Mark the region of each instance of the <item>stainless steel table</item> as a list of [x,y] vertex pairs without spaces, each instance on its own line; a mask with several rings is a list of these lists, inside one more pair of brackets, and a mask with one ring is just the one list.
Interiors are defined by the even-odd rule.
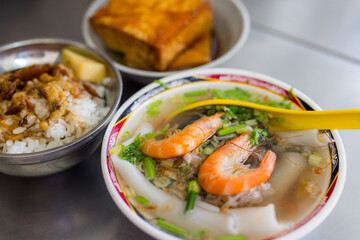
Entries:
[[[324,109],[360,108],[360,31],[360,3],[356,0],[270,0],[266,1],[254,0],[244,0],[252,19],[252,27],[248,41],[238,54],[222,66],[257,71],[277,78],[286,82],[310,96]],[[20,178],[0,174],[0,239],[129,239],[151,239],[125,218],[112,201],[107,191],[101,174],[99,149],[92,158],[65,172],[52,176],[40,178]],[[81,19],[91,0],[31,0],[0,0],[0,44],[37,37],[57,37],[83,41],[81,34]],[[358,172],[360,168],[360,149],[357,142],[360,137],[359,130],[340,131],[346,148],[348,163],[348,176],[342,197],[333,212],[319,227],[303,239],[358,239],[360,234],[360,208],[358,204],[360,200],[360,176]],[[142,86],[125,79],[122,102]]]

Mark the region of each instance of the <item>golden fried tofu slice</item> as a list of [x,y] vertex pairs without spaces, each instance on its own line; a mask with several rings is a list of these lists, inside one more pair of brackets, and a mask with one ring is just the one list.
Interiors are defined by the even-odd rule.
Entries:
[[211,59],[211,32],[208,32],[200,37],[196,42],[183,52],[171,62],[169,66],[169,70],[175,70],[193,67],[208,63]]
[[108,48],[112,50],[124,53],[125,57],[125,62],[139,62],[146,67],[152,68],[156,70],[166,70],[171,61],[181,52],[194,42],[198,38],[202,35],[210,31],[212,27],[212,15],[211,6],[208,0],[148,0],[144,1],[132,0],[111,0],[95,13],[89,20],[92,27],[100,36]]

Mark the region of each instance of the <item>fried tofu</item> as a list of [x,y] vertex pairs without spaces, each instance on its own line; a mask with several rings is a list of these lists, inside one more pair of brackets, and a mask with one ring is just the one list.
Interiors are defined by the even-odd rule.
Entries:
[[205,64],[211,61],[211,32],[208,32],[200,37],[200,38],[187,49],[185,50],[172,61],[169,66],[169,70],[176,70],[188,68],[197,66]]
[[148,0],[144,1],[132,0],[111,0],[96,12],[89,20],[91,25],[103,40],[106,46],[110,49],[124,54],[124,64],[136,66],[146,69],[167,70],[171,62],[182,52],[197,40],[201,36],[209,32],[212,28],[212,24],[213,18],[210,3],[206,0]]

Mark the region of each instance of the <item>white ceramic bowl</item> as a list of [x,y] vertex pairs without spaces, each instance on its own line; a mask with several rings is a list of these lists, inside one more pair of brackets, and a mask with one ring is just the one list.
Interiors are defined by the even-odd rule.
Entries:
[[[220,47],[220,51],[216,59],[206,64],[202,65],[196,68],[206,68],[218,66],[233,56],[243,45],[246,41],[250,30],[250,18],[246,8],[240,0],[211,0],[214,17],[214,26],[216,35],[219,39]],[[181,71],[150,71],[137,69],[126,66],[117,61],[114,56],[107,50],[100,37],[92,29],[88,20],[107,0],[95,0],[88,8],[82,20],[82,33],[86,43],[90,46],[97,49],[105,54],[114,61],[115,67],[125,76],[143,84],[149,83],[155,79],[156,79],[170,75]]]
[[[133,210],[122,191],[121,185],[124,183],[116,175],[116,169],[109,155],[109,151],[115,143],[119,135],[129,128],[138,117],[140,112],[142,112],[150,102],[160,98],[165,95],[170,96],[184,88],[188,88],[200,84],[207,80],[203,79],[217,79],[220,88],[222,81],[229,81],[243,88],[251,88],[258,92],[270,94],[275,97],[286,96],[291,88],[290,86],[274,78],[257,73],[246,71],[231,69],[202,69],[198,70],[190,71],[164,78],[161,80],[171,88],[165,92],[163,87],[158,84],[152,83],[137,92],[122,105],[109,125],[105,134],[102,147],[101,160],[102,170],[106,185],[111,196],[116,204],[122,212],[128,219],[145,232],[157,239],[178,239],[178,237],[168,233],[155,226],[146,220]],[[297,224],[281,234],[278,239],[299,239],[317,227],[329,214],[335,206],[340,196],[345,183],[346,167],[345,151],[339,135],[337,131],[327,131],[327,133],[333,140],[335,148],[329,146],[329,151],[334,154],[331,167],[331,177],[322,201],[303,219]],[[293,89],[293,94],[298,97],[291,101],[301,109],[306,110],[321,110],[321,108],[308,97],[297,89]],[[131,117],[131,120],[129,124],[125,121]]]

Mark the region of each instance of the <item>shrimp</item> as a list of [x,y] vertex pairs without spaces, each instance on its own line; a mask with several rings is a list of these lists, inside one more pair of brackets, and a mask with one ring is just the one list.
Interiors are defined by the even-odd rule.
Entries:
[[250,142],[250,138],[249,134],[243,134],[229,142],[209,156],[204,162],[200,168],[198,175],[198,180],[200,185],[206,192],[221,195],[233,195],[248,190],[261,184],[269,179],[273,171],[275,165],[276,157],[275,153],[269,150],[262,159],[258,168],[252,169],[245,167],[244,163],[251,154],[254,147]]
[[183,130],[176,134],[168,138],[162,140],[150,139],[145,141],[140,148],[143,153],[148,156],[155,158],[161,159],[165,159],[174,157],[181,156],[195,149],[204,141],[211,136],[215,132],[217,128],[223,125],[223,123],[221,119],[222,113],[217,113],[211,116],[202,118],[187,126]]

